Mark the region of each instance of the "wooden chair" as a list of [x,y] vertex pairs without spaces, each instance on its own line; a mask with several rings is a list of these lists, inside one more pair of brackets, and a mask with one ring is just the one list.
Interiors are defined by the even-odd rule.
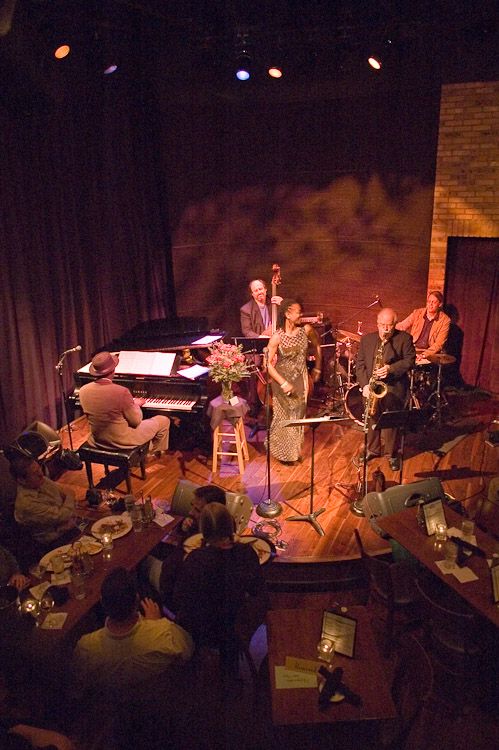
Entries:
[[146,474],[145,462],[149,447],[149,442],[132,448],[120,449],[93,447],[87,442],[83,443],[78,450],[78,454],[85,465],[89,487],[94,488],[92,469],[92,464],[99,464],[104,465],[106,477],[109,473],[109,466],[114,466],[124,469],[127,492],[131,495],[132,489],[130,472],[133,467],[140,466],[141,472],[141,479],[145,480]]
[[403,611],[407,613],[413,612],[418,601],[418,594],[414,584],[415,574],[413,565],[407,561],[392,563],[367,555],[364,549],[358,529],[354,529],[355,538],[364,564],[369,577],[370,587],[370,597],[385,607],[387,611],[387,616],[384,634],[384,655],[390,655],[394,635],[396,614]]
[[387,723],[382,734],[381,743],[383,748],[387,750],[401,750],[407,747],[423,747],[424,743],[420,733],[425,724],[421,720],[424,709],[429,703],[433,692],[434,676],[432,664],[423,647],[415,637],[407,634],[398,644],[398,652],[396,666],[391,690],[392,698],[397,709],[397,720],[393,723]]
[[464,707],[465,699],[473,688],[481,683],[484,690],[485,674],[482,670],[482,657],[487,649],[485,644],[487,640],[486,629],[480,626],[480,621],[469,608],[450,591],[450,596],[443,600],[447,592],[441,589],[444,584],[429,578],[417,577],[415,584],[421,603],[425,638],[424,642],[437,673],[449,677],[448,684],[451,689],[449,702],[454,706]]

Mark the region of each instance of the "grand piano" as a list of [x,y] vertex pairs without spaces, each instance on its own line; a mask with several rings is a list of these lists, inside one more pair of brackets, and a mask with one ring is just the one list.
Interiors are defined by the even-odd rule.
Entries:
[[[196,446],[201,447],[209,443],[210,436],[205,423],[205,412],[208,399],[208,385],[207,368],[204,361],[209,352],[209,344],[222,338],[224,333],[218,330],[207,330],[207,320],[200,318],[178,318],[173,320],[155,320],[140,324],[102,347],[98,351],[122,352],[125,365],[118,368],[113,381],[128,388],[135,397],[147,399],[142,408],[145,417],[161,414],[176,418],[177,424],[172,423],[170,434],[170,447],[187,449]],[[139,356],[141,352],[158,353],[160,366],[164,360],[168,365],[165,370],[170,374],[152,374],[144,375],[126,371],[126,362],[134,362],[134,353]],[[68,399],[74,410],[80,408],[79,391],[82,386],[93,379],[89,372],[89,363],[74,373],[74,390]],[[191,377],[180,375],[182,371],[189,373]]]

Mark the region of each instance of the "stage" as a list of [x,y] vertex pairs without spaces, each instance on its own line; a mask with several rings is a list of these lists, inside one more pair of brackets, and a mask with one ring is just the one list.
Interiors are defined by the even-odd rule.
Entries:
[[[211,455],[205,450],[172,450],[158,459],[150,457],[147,464],[147,478],[143,482],[135,469],[132,478],[133,492],[170,500],[180,478],[199,484],[215,483],[227,490],[248,494],[255,506],[269,498],[281,504],[282,512],[276,519],[281,529],[278,538],[286,543],[285,549],[278,549],[272,565],[288,565],[294,572],[301,566],[312,564],[319,579],[326,570],[325,580],[330,580],[332,564],[339,579],[349,579],[352,573],[351,566],[359,557],[353,530],[358,528],[368,554],[382,554],[390,551],[389,545],[372,531],[367,520],[352,514],[350,504],[357,496],[358,471],[351,461],[363,445],[363,430],[350,418],[346,421],[321,424],[315,431],[315,452],[314,510],[325,509],[317,518],[325,534],[321,537],[310,523],[301,521],[290,522],[286,520],[289,516],[308,514],[310,509],[311,429],[306,427],[303,462],[292,466],[285,466],[272,459],[270,493],[266,486],[265,431],[259,431],[250,438],[251,424],[246,425],[249,453],[243,477],[239,476],[237,460],[225,459],[216,475],[211,472]],[[414,482],[436,476],[442,481],[445,492],[460,501],[473,516],[479,511],[481,500],[487,496],[488,483],[497,473],[497,447],[487,442],[487,429],[498,410],[498,402],[479,391],[464,391],[449,395],[451,417],[440,427],[431,425],[422,432],[407,435],[402,483]],[[85,469],[61,473],[57,480],[74,488],[78,501],[83,502],[88,487]],[[99,488],[115,487],[118,495],[126,494],[126,486],[115,471],[104,477],[103,466],[93,465],[94,481]],[[372,460],[368,465],[369,490],[373,489],[372,474],[379,467],[385,475],[387,487],[398,484],[399,474],[391,471],[386,458]],[[88,433],[86,417],[80,417],[71,424],[74,449],[86,440]],[[262,520],[254,510],[248,528]],[[63,430],[63,444],[69,448],[67,431]]]

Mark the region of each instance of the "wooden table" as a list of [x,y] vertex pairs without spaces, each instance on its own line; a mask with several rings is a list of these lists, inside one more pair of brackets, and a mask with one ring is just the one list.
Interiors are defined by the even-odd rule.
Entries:
[[[139,532],[132,530],[124,536],[114,540],[114,547],[107,555],[103,551],[91,557],[94,567],[93,571],[85,580],[86,598],[78,600],[71,596],[67,602],[59,607],[53,607],[53,612],[67,612],[68,616],[62,629],[54,630],[39,628],[36,635],[42,638],[55,639],[65,638],[99,601],[102,582],[110,571],[118,567],[124,567],[128,570],[133,570],[167,534],[174,530],[183,517],[176,515],[168,525],[161,527],[153,521]],[[68,588],[71,593],[71,585]]]
[[[490,571],[486,559],[473,554],[465,564],[478,576],[478,580],[461,583],[452,573],[446,574],[442,573],[435,561],[443,559],[443,551],[435,546],[434,536],[428,536],[418,526],[416,518],[417,507],[412,507],[391,515],[377,519],[378,525],[405,548],[436,576],[451,588],[479,613],[491,621],[495,626],[499,626],[499,607],[493,604]],[[475,526],[475,534],[478,545],[490,558],[497,545],[496,540]],[[443,506],[448,527],[460,528],[463,518],[449,507]]]
[[332,704],[324,712],[318,709],[318,689],[308,688],[276,689],[275,666],[283,666],[287,656],[317,660],[316,648],[321,634],[323,610],[302,609],[272,610],[267,613],[268,643],[268,654],[271,689],[272,716],[274,725],[290,725],[389,719],[396,717],[396,710],[391,697],[387,671],[382,663],[366,609],[360,606],[351,606],[346,614],[357,619],[357,634],[355,655],[352,659],[338,654],[334,656],[333,667],[343,667],[343,682],[354,692],[361,695],[363,706],[354,706],[344,701]]

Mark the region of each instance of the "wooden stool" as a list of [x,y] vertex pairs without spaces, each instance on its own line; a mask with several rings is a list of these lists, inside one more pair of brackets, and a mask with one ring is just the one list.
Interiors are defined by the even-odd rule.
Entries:
[[132,494],[130,471],[132,467],[140,466],[142,480],[146,479],[145,461],[149,447],[149,441],[143,445],[125,449],[106,449],[98,447],[93,447],[86,442],[81,445],[78,451],[79,456],[85,465],[89,487],[94,488],[92,470],[92,463],[104,465],[105,475],[109,475],[109,466],[113,466],[124,468],[126,472],[125,479],[128,493]]
[[[217,473],[218,456],[237,456],[239,469],[239,472],[242,476],[244,472],[244,460],[249,461],[249,453],[244,428],[243,417],[237,417],[229,421],[225,420],[214,429],[213,434],[213,443],[212,472]],[[231,442],[235,442],[236,447],[236,451],[224,451],[223,446],[224,438],[232,438]]]

